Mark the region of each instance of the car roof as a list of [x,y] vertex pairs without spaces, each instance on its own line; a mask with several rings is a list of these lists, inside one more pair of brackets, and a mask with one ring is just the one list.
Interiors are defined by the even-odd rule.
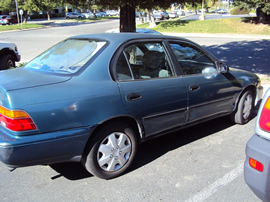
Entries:
[[178,40],[182,40],[191,42],[190,40],[183,38],[165,35],[161,35],[145,33],[102,33],[98,34],[94,34],[84,35],[74,36],[70,38],[86,39],[90,39],[105,40],[111,42],[115,42],[122,43],[126,41],[140,39],[161,39]]

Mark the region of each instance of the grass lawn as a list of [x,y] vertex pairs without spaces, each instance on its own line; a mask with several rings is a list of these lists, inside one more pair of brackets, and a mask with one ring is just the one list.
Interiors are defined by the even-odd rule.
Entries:
[[[270,35],[270,25],[256,24],[252,22],[252,18],[231,18],[229,19],[206,20],[202,21],[198,20],[170,20],[159,22],[157,22],[157,26],[153,29],[160,32],[186,33],[215,33],[238,34],[253,34]],[[146,28],[149,26],[148,22],[137,26],[138,27]]]
[[0,25],[0,31],[16,30],[27,29],[33,28],[37,28],[44,27],[43,25],[36,24],[32,24],[24,23],[23,24],[21,29],[21,23],[20,25],[16,24],[12,25]]

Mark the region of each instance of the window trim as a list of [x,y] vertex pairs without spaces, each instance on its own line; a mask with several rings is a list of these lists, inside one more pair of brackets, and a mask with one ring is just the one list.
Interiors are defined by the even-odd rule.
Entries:
[[198,45],[197,44],[187,40],[175,40],[167,39],[166,41],[168,48],[169,50],[170,48],[170,53],[171,57],[173,57],[174,64],[175,68],[179,69],[180,76],[186,77],[186,76],[203,75],[201,74],[191,74],[187,75],[185,74],[184,73],[181,66],[178,61],[173,51],[173,50],[170,45],[172,43],[182,43],[192,46],[190,47],[195,47],[195,49],[199,50],[204,53],[205,53],[206,56],[213,62],[214,66],[214,68],[218,71],[215,73],[219,73],[217,66],[217,62],[219,61],[216,57],[209,52]]
[[[168,49],[167,39],[155,38],[145,38],[143,39],[137,39],[128,41],[120,46],[113,56],[111,61],[110,64],[110,70],[111,76],[113,81],[118,82],[124,82],[137,81],[141,81],[157,79],[162,79],[175,78],[179,76],[179,73],[176,67],[175,68],[175,63],[172,58],[170,51],[172,50]],[[129,67],[130,72],[131,70],[132,79],[124,80],[121,81],[117,79],[116,65],[119,57],[120,57],[121,53],[125,52],[124,50],[126,47],[132,44],[139,43],[151,43],[154,42],[161,43],[162,47],[163,45],[164,52],[168,59],[169,64],[171,68],[174,73],[174,76],[164,77],[149,78],[139,79],[135,79],[130,65],[127,59],[127,57],[125,53],[124,54],[124,55]]]

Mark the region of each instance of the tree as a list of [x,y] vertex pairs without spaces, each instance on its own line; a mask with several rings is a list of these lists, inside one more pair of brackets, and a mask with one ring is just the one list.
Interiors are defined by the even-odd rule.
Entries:
[[239,7],[241,10],[241,8],[256,9],[256,11],[257,17],[260,23],[266,24],[270,24],[270,0],[242,0],[244,1],[235,0],[233,3],[234,5]]
[[13,0],[0,0],[0,10],[4,12],[8,12],[6,13],[13,11],[15,11],[16,6],[15,5],[15,1]]
[[57,5],[57,0],[27,0],[32,2],[29,3],[34,7],[35,11],[45,11],[47,14],[48,20],[50,20],[50,11],[51,11],[56,8],[58,4]]
[[161,9],[165,9],[169,8],[172,3],[176,3],[177,2],[182,3],[186,1],[180,0],[182,1],[170,0],[163,1],[157,0],[96,0],[96,4],[102,5],[104,6],[108,6],[112,9],[119,9],[120,7],[120,32],[135,32],[136,28],[135,13],[136,7],[140,9],[147,9],[149,13],[150,23],[153,22],[153,18],[152,11],[154,9],[160,8]]

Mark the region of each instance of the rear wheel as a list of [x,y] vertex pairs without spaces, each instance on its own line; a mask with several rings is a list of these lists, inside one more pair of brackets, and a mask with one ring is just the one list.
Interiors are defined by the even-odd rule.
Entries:
[[0,58],[0,70],[3,70],[8,69],[14,67],[15,67],[15,59],[12,55],[8,54],[4,54],[6,55],[2,55]]
[[239,124],[244,124],[248,122],[251,118],[252,113],[254,106],[254,96],[252,92],[252,91],[249,90],[245,92],[240,99],[240,100],[238,104],[237,111],[231,115],[232,120],[236,123]]
[[137,148],[136,136],[134,131],[128,124],[124,123],[115,123],[106,125],[98,131],[93,141],[93,144],[87,150],[82,162],[85,167],[87,171],[96,176],[105,179],[109,179],[117,177],[123,174],[129,167],[134,159]]

